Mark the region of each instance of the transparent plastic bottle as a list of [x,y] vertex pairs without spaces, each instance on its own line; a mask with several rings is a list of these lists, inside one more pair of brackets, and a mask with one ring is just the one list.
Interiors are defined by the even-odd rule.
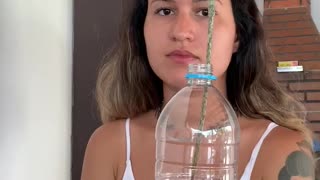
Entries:
[[236,114],[228,102],[212,84],[213,77],[210,64],[191,64],[188,68],[188,72],[187,76],[188,82],[187,86],[180,90],[167,104],[159,116],[156,128],[156,153],[155,176],[155,180],[202,180],[206,179],[215,180],[237,180],[238,147],[240,138],[240,130]]

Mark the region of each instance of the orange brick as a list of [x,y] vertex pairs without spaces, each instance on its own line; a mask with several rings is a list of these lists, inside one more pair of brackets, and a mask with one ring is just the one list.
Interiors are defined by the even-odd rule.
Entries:
[[313,123],[309,123],[308,126],[309,128],[315,132],[320,132],[320,123],[318,122],[311,122]]
[[314,28],[307,28],[305,29],[296,29],[280,30],[276,30],[268,31],[266,32],[266,36],[269,38],[279,38],[288,37],[305,36],[313,35],[317,35],[320,33]]
[[265,0],[265,7],[270,8],[285,8],[296,7],[300,7],[309,6],[310,0]]
[[293,21],[291,22],[274,23],[264,23],[264,29],[268,31],[273,30],[279,30],[294,29],[301,28],[299,29],[305,28],[303,29],[309,28],[313,28],[314,26],[313,22],[311,21]]
[[296,7],[292,8],[275,8],[277,9],[269,8],[265,9],[264,14],[264,16],[275,15],[289,14],[300,13],[305,13],[307,12],[307,8],[303,7]]
[[320,112],[308,112],[307,115],[306,119],[311,122],[319,121],[320,123]]
[[320,71],[309,71],[305,72],[305,76],[304,74],[305,79],[312,80],[320,80]]
[[320,92],[307,92],[307,100],[312,101],[319,101],[320,99]]
[[296,14],[288,14],[280,15],[266,16],[264,19],[265,23],[278,23],[283,22],[300,21],[310,21],[311,19],[311,17],[309,13],[298,13]]
[[320,103],[304,103],[305,107],[306,107],[307,111],[318,112],[320,112]]
[[303,66],[304,70],[305,71],[320,70],[320,59],[317,61],[300,61],[299,64]]
[[302,53],[298,52],[300,53],[274,53],[274,61],[294,61],[311,60],[320,60],[320,52],[306,52]]
[[296,72],[292,73],[279,73],[275,74],[276,79],[279,81],[285,81],[294,80],[298,80],[302,81],[304,78],[304,73],[300,72]]
[[314,44],[319,43],[320,45],[320,36],[318,35],[313,35],[309,36],[305,36],[291,37],[275,38],[272,38],[268,39],[268,44],[271,46],[278,45],[276,46],[283,45],[293,45],[310,44]]
[[314,44],[310,45],[291,45],[279,46],[275,46],[271,47],[272,52],[275,53],[288,53],[305,52],[315,52],[320,51],[320,44]]
[[320,90],[320,82],[297,82],[293,83],[289,83],[289,89],[292,91],[298,91],[313,90]]

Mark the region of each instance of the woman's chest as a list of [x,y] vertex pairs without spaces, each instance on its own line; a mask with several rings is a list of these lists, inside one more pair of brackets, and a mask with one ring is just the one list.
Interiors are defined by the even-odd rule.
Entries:
[[[132,169],[134,176],[136,180],[150,180],[154,179],[155,172],[156,148],[156,143],[153,130],[146,133],[138,132],[136,131],[135,135],[131,136],[131,158],[130,156],[131,161]],[[255,136],[251,136],[254,134],[249,132],[245,132],[241,135],[240,144],[238,150],[238,165],[237,169],[238,175],[239,180],[244,172],[246,167],[248,164],[252,154],[252,152],[262,132],[254,132]],[[254,172],[250,172],[252,176],[250,177],[260,177],[258,170],[257,172],[253,171]],[[179,154],[176,155],[179,156]]]
[[[156,155],[155,142],[151,142],[145,141],[144,145],[140,145],[139,147],[133,148],[131,159],[132,170],[135,178],[137,180],[150,180],[154,179],[155,173],[155,164],[156,160],[155,159]],[[241,176],[242,175],[249,160],[251,155],[251,152],[249,151],[247,146],[240,146],[239,149],[238,168],[237,166],[238,178],[239,180]],[[175,155],[179,157],[179,154]]]
[[155,139],[153,134],[145,134],[139,138],[133,138],[132,147],[131,159],[132,169],[134,176],[136,180],[150,180],[154,179],[155,172],[155,168],[156,146]]

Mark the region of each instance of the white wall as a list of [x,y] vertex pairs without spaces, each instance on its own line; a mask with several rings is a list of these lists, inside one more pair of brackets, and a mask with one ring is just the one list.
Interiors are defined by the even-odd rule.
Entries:
[[264,0],[255,0],[258,7],[262,15],[263,15],[264,9]]
[[311,9],[313,20],[316,25],[319,32],[320,32],[320,0],[311,0]]
[[71,90],[72,48],[72,0],[0,0],[0,180],[70,180],[71,168],[70,164],[71,124],[71,103],[72,99]]

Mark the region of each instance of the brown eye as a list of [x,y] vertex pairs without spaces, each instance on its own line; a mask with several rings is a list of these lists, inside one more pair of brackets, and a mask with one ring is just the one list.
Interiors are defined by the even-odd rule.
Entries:
[[170,9],[164,8],[163,9],[159,9],[157,12],[157,14],[161,15],[162,16],[166,16],[174,14],[172,13],[174,12]]
[[204,10],[200,10],[197,14],[200,16],[205,16],[205,17],[209,15],[208,9],[202,9]]

